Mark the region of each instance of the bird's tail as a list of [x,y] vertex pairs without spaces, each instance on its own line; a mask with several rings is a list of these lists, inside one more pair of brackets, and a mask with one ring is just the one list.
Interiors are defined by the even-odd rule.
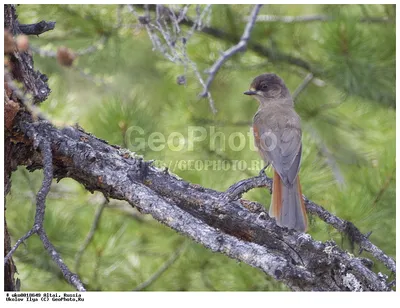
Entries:
[[305,232],[307,229],[307,217],[304,203],[303,201],[299,177],[297,176],[295,183],[289,187],[284,185],[278,173],[274,170],[272,194],[272,199],[269,214],[271,217],[275,217],[277,224],[280,226],[286,227],[290,229],[294,229],[301,232]]

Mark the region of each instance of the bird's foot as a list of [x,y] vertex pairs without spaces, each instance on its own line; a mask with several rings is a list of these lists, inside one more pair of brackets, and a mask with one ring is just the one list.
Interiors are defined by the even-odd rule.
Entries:
[[260,170],[259,175],[260,176],[266,176],[265,171],[269,166],[270,164],[269,163],[266,165]]

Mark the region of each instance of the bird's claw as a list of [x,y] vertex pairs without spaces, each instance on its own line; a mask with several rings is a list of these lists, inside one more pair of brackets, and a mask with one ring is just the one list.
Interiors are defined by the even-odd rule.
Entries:
[[265,171],[269,166],[270,164],[269,163],[266,165],[260,170],[259,175],[260,176],[265,176]]

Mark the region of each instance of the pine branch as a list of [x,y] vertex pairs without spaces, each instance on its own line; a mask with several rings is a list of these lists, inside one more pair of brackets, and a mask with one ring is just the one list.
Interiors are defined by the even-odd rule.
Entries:
[[[54,176],[58,179],[70,177],[81,183],[90,191],[99,190],[108,197],[127,201],[142,213],[151,214],[153,218],[210,249],[246,263],[261,270],[275,279],[281,281],[294,290],[356,290],[360,285],[363,290],[388,290],[385,279],[370,270],[371,261],[365,262],[366,259],[352,256],[339,248],[332,242],[321,243],[312,239],[309,235],[281,228],[263,210],[262,205],[244,200],[236,201],[228,201],[227,194],[188,183],[152,166],[140,159],[128,157],[117,147],[111,146],[78,128],[68,127],[59,130],[47,122],[41,121],[34,123],[29,122],[29,116],[25,115],[19,122],[18,127],[27,136],[40,136],[50,143],[54,151]],[[307,209],[344,232],[348,233],[352,232],[353,239],[395,271],[395,263],[372,244],[351,224],[336,217],[307,200]],[[27,160],[18,163],[27,165],[30,170],[43,166],[38,155],[34,154]],[[247,182],[250,187],[271,185],[263,179],[256,177]],[[31,143],[27,140],[20,151],[36,152],[31,148]],[[320,276],[324,271],[328,274]]]

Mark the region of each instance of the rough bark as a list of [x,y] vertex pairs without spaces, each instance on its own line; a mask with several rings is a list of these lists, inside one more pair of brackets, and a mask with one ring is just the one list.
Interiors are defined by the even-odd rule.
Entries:
[[200,243],[211,250],[222,253],[256,267],[295,290],[388,290],[385,279],[369,269],[372,263],[353,256],[342,250],[333,242],[322,243],[314,240],[309,235],[279,228],[272,219],[257,206],[245,207],[246,201],[228,201],[226,194],[188,183],[152,166],[148,162],[132,157],[118,147],[110,145],[78,128],[68,127],[59,130],[46,121],[32,122],[29,114],[21,114],[18,124],[21,152],[30,153],[18,163],[26,165],[29,170],[42,168],[42,154],[34,149],[33,140],[50,142],[53,153],[54,177],[60,180],[66,177],[72,178],[84,185],[88,191],[101,191],[109,198],[124,200],[137,207],[141,212],[150,214],[157,220]]
[[53,30],[55,26],[55,22],[47,22],[43,20],[39,22],[32,24],[21,24],[20,23],[19,28],[21,32],[27,35],[39,35],[47,31]]
[[[24,84],[25,88],[33,97],[33,102],[38,103],[43,102],[47,98],[50,93],[50,89],[47,84],[47,76],[39,72],[34,70],[34,65],[32,57],[28,52],[21,52],[15,51],[9,55],[13,78]],[[15,5],[5,5],[4,17],[5,19],[4,28],[6,29],[15,36],[23,33],[19,27],[20,25],[17,19]]]

